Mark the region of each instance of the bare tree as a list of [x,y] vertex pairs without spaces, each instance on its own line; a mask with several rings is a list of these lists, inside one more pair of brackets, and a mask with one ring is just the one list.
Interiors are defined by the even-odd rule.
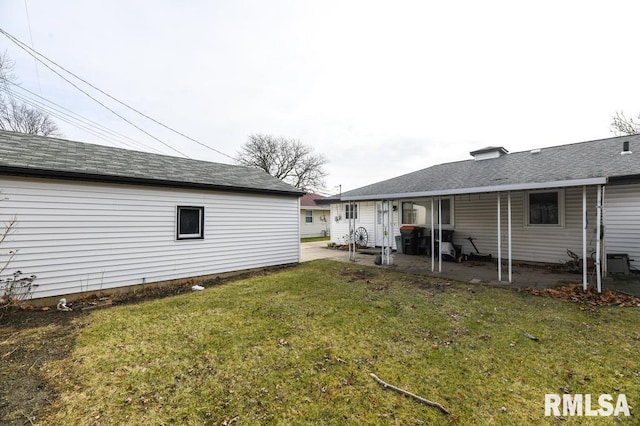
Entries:
[[30,107],[26,103],[18,101],[14,98],[10,85],[15,85],[16,78],[13,72],[14,68],[14,62],[9,58],[6,53],[0,54],[0,129],[5,130],[10,130],[15,132],[48,136],[49,135],[56,136],[61,134],[57,125],[48,114],[38,109]]
[[304,191],[316,192],[322,190],[325,185],[324,179],[327,174],[323,167],[328,161],[323,155],[314,153],[313,148],[303,144],[299,140],[260,134],[252,134],[238,153],[236,162],[242,165],[259,168],[274,176]]
[[616,116],[612,117],[611,127],[611,131],[617,134],[624,135],[631,135],[640,134],[640,114],[638,117],[636,122],[633,118],[627,118],[623,112],[616,112]]

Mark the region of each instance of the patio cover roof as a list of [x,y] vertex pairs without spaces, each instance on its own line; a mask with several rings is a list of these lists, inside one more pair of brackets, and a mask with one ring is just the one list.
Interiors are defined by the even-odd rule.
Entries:
[[[604,184],[619,181],[640,181],[640,135],[624,136],[505,154],[499,157],[481,160],[468,160],[437,165],[343,193],[340,197],[329,197],[330,200],[354,201],[424,197],[460,194]],[[630,154],[622,155],[624,141],[628,141]]]

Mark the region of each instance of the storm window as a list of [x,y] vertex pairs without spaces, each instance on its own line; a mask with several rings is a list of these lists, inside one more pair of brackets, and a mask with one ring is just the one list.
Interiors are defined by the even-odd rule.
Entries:
[[177,240],[190,239],[200,239],[204,238],[204,207],[182,206],[177,206]]

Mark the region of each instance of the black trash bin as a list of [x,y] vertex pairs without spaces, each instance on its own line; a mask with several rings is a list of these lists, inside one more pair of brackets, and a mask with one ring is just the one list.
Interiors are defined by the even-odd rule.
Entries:
[[417,255],[419,242],[423,235],[424,227],[416,226],[400,226],[400,231],[402,238],[402,253],[409,255]]

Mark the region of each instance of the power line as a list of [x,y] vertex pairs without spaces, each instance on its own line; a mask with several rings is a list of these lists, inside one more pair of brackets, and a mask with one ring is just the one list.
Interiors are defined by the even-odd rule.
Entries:
[[[53,61],[44,55],[30,48],[13,36],[0,28],[0,32],[28,53],[35,58],[34,53],[45,59],[72,76],[121,105],[157,124],[187,139],[230,159],[235,160],[235,158],[221,151],[203,143],[169,126],[130,106],[92,84],[86,80]],[[67,80],[38,58],[38,60],[61,77],[80,90],[77,86]],[[26,50],[28,49],[34,52],[32,53]],[[26,47],[19,46],[21,45]]]
[[[31,43],[31,47],[34,48],[34,45],[32,32],[30,19],[28,7],[27,2],[27,0],[24,0],[24,2],[26,14],[28,25],[30,39]],[[34,57],[34,62],[35,68],[40,94],[42,94],[42,90],[37,63],[37,62]]]
[[[163,154],[160,150],[152,146],[139,141],[116,131],[108,128],[63,106],[58,104],[35,93],[13,82],[8,81],[12,86],[39,98],[53,106],[48,107],[40,102],[25,95],[21,100],[37,108],[46,109],[48,113],[52,110],[57,111],[59,118],[68,123],[99,137],[95,132],[100,132],[111,139],[100,138],[102,139],[115,142],[136,149],[143,147],[147,149],[158,153]],[[17,93],[7,87],[4,91],[12,95]],[[73,120],[81,121],[84,126],[78,126]],[[93,127],[96,131],[89,131],[85,126]],[[69,117],[69,121],[59,116],[60,114]],[[135,147],[131,144],[136,144],[140,147]],[[127,139],[131,143],[126,142]]]
[[[109,107],[69,80],[32,53],[30,52],[30,48],[20,41],[2,29],[0,27],[0,33],[4,34],[9,39],[28,54],[33,57],[61,78],[109,111],[145,134],[169,148],[174,151],[187,158],[191,158],[188,155],[180,151],[156,137],[132,122]],[[35,53],[39,54],[34,50]]]

